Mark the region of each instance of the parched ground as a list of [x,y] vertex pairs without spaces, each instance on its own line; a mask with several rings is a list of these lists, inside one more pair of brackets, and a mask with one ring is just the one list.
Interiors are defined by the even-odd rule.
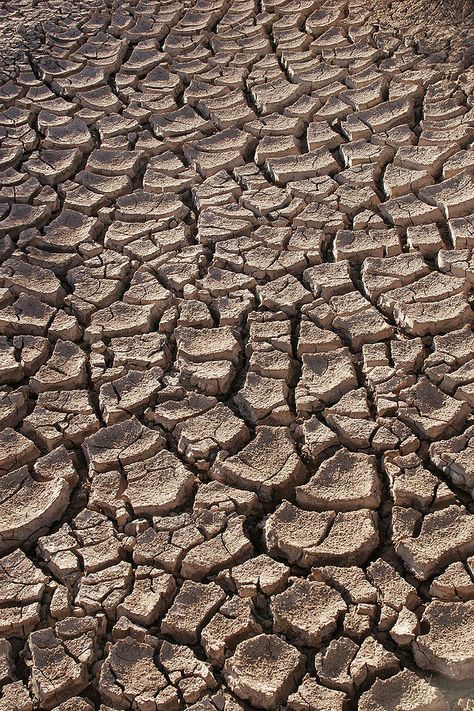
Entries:
[[474,346],[472,296],[474,277],[474,22],[469,5],[345,0],[142,0],[106,3],[0,2],[1,81],[0,104],[0,711],[182,711],[472,711],[474,707]]

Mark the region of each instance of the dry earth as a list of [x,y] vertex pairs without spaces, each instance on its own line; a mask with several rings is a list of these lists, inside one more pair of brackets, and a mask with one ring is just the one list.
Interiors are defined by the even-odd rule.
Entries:
[[50,710],[213,711],[472,711],[474,707],[474,345],[472,299],[474,276],[474,73],[471,63],[472,17],[464,6],[415,2],[411,7],[360,0],[139,0],[104,6],[40,1],[36,4],[1,2],[3,46],[0,103],[0,711]]

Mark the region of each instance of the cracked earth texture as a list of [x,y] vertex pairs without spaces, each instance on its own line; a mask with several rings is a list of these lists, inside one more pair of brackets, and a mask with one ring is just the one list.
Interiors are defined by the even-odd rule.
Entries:
[[469,54],[474,35],[466,23],[456,32],[448,22],[435,39],[399,30],[387,7],[383,24],[363,0],[126,0],[115,5],[40,3],[1,4],[4,48],[0,81],[0,711],[181,711],[355,711],[468,711],[474,709],[474,346],[472,298],[474,272],[474,73]]

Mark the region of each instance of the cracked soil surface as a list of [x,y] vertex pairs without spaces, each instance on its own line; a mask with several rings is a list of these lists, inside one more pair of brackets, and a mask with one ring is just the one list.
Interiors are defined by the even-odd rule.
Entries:
[[474,348],[472,297],[474,278],[474,27],[468,4],[429,5],[337,0],[126,0],[116,4],[0,1],[0,711],[253,711],[472,711],[474,707]]

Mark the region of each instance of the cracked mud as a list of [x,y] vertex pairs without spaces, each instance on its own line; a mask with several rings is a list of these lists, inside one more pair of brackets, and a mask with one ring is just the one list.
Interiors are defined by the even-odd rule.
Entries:
[[474,278],[474,79],[470,50],[474,42],[473,24],[422,32],[422,0],[414,3],[411,35],[396,8],[370,7],[364,0],[133,0],[120,3],[13,3],[0,1],[2,53],[0,85],[0,711],[252,711],[468,711],[474,709],[474,349],[472,297]]

